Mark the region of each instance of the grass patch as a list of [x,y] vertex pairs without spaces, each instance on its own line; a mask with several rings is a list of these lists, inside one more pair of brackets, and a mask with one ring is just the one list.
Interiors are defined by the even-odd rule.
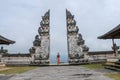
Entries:
[[29,66],[26,66],[22,67],[6,67],[11,69],[0,71],[0,74],[18,74],[31,70],[37,68],[35,67]]
[[81,65],[84,67],[91,69],[101,69],[105,67],[101,64],[87,64],[85,65]]
[[114,79],[115,80],[120,80],[120,74],[118,73],[114,74],[104,74],[107,76]]
[[[104,68],[103,64],[88,64],[84,65],[81,65],[84,67],[95,70],[96,69],[103,69]],[[104,74],[104,75],[109,77],[113,79],[114,80],[120,80],[120,73],[108,73]]]

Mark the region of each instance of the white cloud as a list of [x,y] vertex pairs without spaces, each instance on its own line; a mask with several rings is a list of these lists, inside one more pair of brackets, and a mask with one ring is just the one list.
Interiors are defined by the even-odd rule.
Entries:
[[[34,36],[39,33],[38,32],[39,23],[41,20],[41,16],[43,16],[45,12],[49,9],[50,9],[50,15],[51,21],[50,25],[51,29],[51,52],[52,54],[56,54],[59,50],[62,54],[67,53],[67,49],[66,30],[66,17],[65,10],[66,8],[71,11],[72,14],[75,15],[75,20],[77,21],[77,25],[79,28],[79,32],[82,33],[84,40],[85,38],[86,44],[84,45],[87,45],[90,49],[91,50],[111,50],[111,41],[98,40],[97,37],[105,33],[113,28],[119,24],[120,18],[120,8],[119,10],[120,5],[120,1],[118,0],[71,0],[18,0],[20,1],[12,0],[1,0],[0,3],[0,34],[11,39],[16,41],[15,45],[5,46],[11,52],[28,52],[28,50],[31,46],[32,48],[32,41],[34,40]],[[119,46],[119,41],[117,41],[117,42]]]

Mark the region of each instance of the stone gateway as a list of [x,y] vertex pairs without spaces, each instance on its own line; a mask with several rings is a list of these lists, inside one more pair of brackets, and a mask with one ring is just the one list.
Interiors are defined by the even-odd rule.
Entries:
[[68,51],[68,60],[70,64],[80,64],[87,61],[86,57],[85,59],[85,53],[86,55],[89,49],[85,44],[84,46],[85,41],[83,39],[81,34],[77,32],[79,32],[79,29],[77,25],[76,27],[76,21],[74,19],[74,15],[71,14],[70,11],[66,10],[66,17],[67,31],[67,37]]
[[32,55],[32,59],[31,64],[38,65],[48,65],[50,61],[49,57],[50,53],[50,10],[48,10],[44,15],[43,17],[42,15],[42,19],[40,23],[40,26],[38,30],[39,35],[37,35],[35,36],[35,40],[33,42],[33,46],[30,50],[30,52]]
[[[32,54],[32,59],[31,64],[42,65],[48,65],[50,62],[50,57],[49,59],[50,55],[50,10],[48,11],[43,15],[45,16],[42,16],[42,21],[41,19],[39,30],[38,28],[39,35],[37,35],[35,36],[35,40],[33,42],[33,46],[30,50],[31,56]],[[89,48],[83,44],[86,42],[83,40],[82,36],[79,32],[79,28],[76,25],[76,21],[74,20],[74,16],[69,12],[71,11],[66,10],[66,14],[67,28],[67,36],[68,52],[68,60],[69,64],[81,64],[81,63],[86,61],[85,56],[85,54],[87,54]]]

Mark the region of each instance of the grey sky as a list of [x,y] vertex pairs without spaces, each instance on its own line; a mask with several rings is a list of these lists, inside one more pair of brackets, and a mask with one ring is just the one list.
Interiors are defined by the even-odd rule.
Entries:
[[[51,54],[56,54],[58,51],[63,54],[66,53],[67,53],[67,49],[66,30],[66,16],[65,11],[66,9],[70,10],[73,15],[75,15],[75,19],[77,22],[77,26],[79,27],[79,31],[82,35],[85,41],[85,43],[90,49],[90,51],[103,50],[111,50],[111,46],[112,46],[111,40],[98,40],[97,37],[105,33],[110,30],[116,26],[120,23],[120,0],[0,0],[0,34],[12,40],[14,40],[17,42],[14,44],[9,46],[5,46],[9,51],[10,52],[28,52],[28,50],[31,46],[32,48],[32,43],[36,34],[38,34],[38,27],[40,26],[39,23],[41,20],[41,16],[43,16],[45,12],[49,9],[50,9],[50,16],[51,40]],[[116,44],[117,42],[119,46],[120,45],[119,40],[116,40]]]

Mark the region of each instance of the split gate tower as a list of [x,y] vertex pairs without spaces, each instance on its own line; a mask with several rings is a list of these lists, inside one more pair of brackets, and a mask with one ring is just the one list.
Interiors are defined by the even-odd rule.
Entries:
[[35,36],[35,40],[33,42],[33,46],[30,50],[30,52],[32,55],[32,59],[31,64],[38,65],[48,65],[50,61],[50,10],[48,10],[44,15],[43,17],[42,15],[42,20],[41,20],[39,29],[38,30],[39,35],[37,35]]
[[[85,56],[87,53],[89,49],[86,45],[85,44],[84,46],[85,42],[82,37],[83,36],[79,33],[79,29],[77,25],[76,27],[76,21],[74,19],[74,15],[72,15],[70,11],[66,10],[66,17],[67,33],[67,38],[68,54],[68,60],[69,64],[80,64],[87,61],[87,58],[86,60]],[[33,42],[33,47],[29,50],[32,56],[32,59],[31,64],[36,65],[48,65],[50,62],[50,10],[48,10],[44,15],[43,17],[42,15],[42,20],[41,20],[39,29],[38,30],[39,35],[37,35],[35,36],[35,40]]]
[[86,42],[83,40],[82,36],[79,32],[79,29],[77,25],[76,27],[76,21],[74,19],[74,15],[72,15],[70,11],[66,10],[66,19],[67,33],[67,38],[68,52],[68,60],[69,64],[80,64],[86,61],[85,56],[85,55],[88,51],[89,48],[83,44]]

